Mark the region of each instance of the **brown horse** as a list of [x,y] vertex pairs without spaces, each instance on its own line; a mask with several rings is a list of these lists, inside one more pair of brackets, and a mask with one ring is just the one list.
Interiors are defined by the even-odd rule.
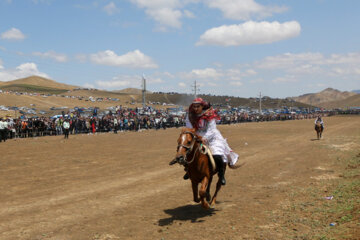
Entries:
[[315,129],[317,133],[317,139],[320,140],[322,136],[323,129],[320,122],[318,121],[317,120],[315,127]]
[[[208,155],[203,153],[202,149],[202,138],[196,134],[194,129],[183,128],[177,142],[178,144],[176,158],[170,162],[170,166],[176,163],[183,165],[188,169],[188,173],[191,180],[193,193],[193,198],[196,203],[201,202],[202,208],[208,209],[210,205],[214,205],[216,200],[217,195],[222,186],[219,178],[216,186],[216,190],[212,198],[210,194],[210,188],[213,177],[217,172],[217,169],[213,169],[210,163]],[[229,163],[229,167],[233,169],[239,168],[241,166],[231,166]],[[200,189],[198,192],[198,184],[201,183]]]

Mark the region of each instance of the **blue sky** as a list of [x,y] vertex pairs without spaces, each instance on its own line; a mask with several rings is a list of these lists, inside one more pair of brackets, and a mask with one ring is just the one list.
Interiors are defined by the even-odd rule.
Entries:
[[61,82],[81,86],[112,90],[130,87],[140,87],[142,73],[147,77],[149,91],[174,91],[191,93],[191,86],[195,80],[200,84],[200,93],[246,97],[257,96],[261,90],[263,95],[274,97],[284,97],[319,91],[328,87],[344,90],[360,89],[360,29],[357,25],[360,21],[360,1],[356,0],[273,0],[94,0],[0,0],[0,81],[7,81],[32,75],[40,75]]

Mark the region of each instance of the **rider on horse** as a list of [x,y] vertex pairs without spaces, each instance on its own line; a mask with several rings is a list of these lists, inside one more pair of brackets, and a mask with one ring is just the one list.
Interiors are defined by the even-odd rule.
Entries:
[[[188,114],[186,120],[186,127],[195,129],[197,134],[202,137],[204,143],[208,145],[212,153],[218,169],[218,175],[221,181],[222,186],[226,184],[225,175],[224,177],[226,163],[230,162],[230,165],[235,165],[238,159],[238,154],[234,153],[230,148],[228,144],[219,131],[216,127],[216,119],[219,119],[219,117],[209,103],[208,103],[201,98],[196,98],[192,103],[189,108]],[[188,173],[184,174],[184,179],[188,179],[189,177]]]
[[319,123],[320,121],[321,127],[321,131],[323,131],[324,127],[324,123],[320,115],[319,114],[315,121],[315,127],[318,121]]

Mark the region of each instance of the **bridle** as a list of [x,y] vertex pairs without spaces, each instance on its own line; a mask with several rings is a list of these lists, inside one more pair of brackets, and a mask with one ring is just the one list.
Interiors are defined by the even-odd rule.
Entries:
[[192,136],[192,140],[189,146],[187,146],[183,144],[179,144],[177,147],[177,151],[182,147],[186,149],[186,151],[185,158],[180,162],[179,163],[184,165],[188,165],[192,163],[194,161],[195,157],[196,154],[199,149],[199,147],[197,147],[195,151],[191,160],[192,161],[187,161],[187,158],[189,154],[193,151],[194,146],[196,142],[200,141],[200,139],[193,133],[189,131],[184,131],[186,132],[181,133],[180,137],[185,134],[189,134]]

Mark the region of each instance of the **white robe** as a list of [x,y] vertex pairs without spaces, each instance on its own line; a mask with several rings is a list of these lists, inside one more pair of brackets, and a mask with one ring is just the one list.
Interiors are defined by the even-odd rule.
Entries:
[[[195,133],[204,138],[208,141],[208,144],[213,155],[221,155],[223,160],[225,163],[229,163],[231,165],[235,165],[237,161],[239,156],[234,152],[232,151],[227,142],[223,137],[220,132],[216,127],[216,123],[215,119],[213,119],[209,121],[203,120],[199,123],[200,127]],[[193,128],[193,127],[187,116],[186,121],[186,127],[189,128]]]

